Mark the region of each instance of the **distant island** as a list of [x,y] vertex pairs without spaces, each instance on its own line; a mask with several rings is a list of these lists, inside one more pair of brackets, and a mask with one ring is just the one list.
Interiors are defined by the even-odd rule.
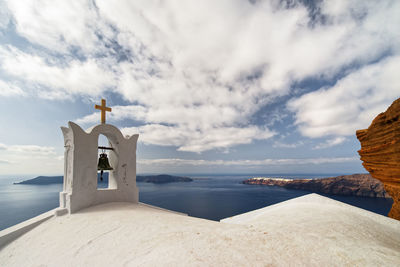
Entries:
[[14,182],[14,184],[28,184],[39,185],[58,184],[62,184],[63,182],[63,176],[39,176],[37,177],[32,179],[26,180],[19,182]]
[[137,182],[156,183],[161,183],[180,182],[189,182],[193,181],[193,179],[188,177],[174,176],[165,174],[161,174],[161,175],[139,176],[137,176],[136,179]]
[[391,198],[384,189],[383,184],[379,181],[375,179],[369,174],[353,174],[327,178],[309,179],[293,179],[277,178],[259,177],[248,179],[242,182],[243,184],[256,185],[279,186],[289,189],[302,190],[317,193],[354,196],[385,198]]
[[[164,174],[159,175],[149,175],[143,176],[139,175],[136,177],[136,181],[139,182],[154,183],[158,184],[176,182],[190,182],[194,180],[188,177],[175,176]],[[63,184],[63,176],[38,176],[38,177],[20,182],[16,182],[13,184],[23,184],[40,185],[59,184]],[[108,173],[103,173],[103,181],[97,181],[100,183],[104,183],[104,184],[108,183]]]

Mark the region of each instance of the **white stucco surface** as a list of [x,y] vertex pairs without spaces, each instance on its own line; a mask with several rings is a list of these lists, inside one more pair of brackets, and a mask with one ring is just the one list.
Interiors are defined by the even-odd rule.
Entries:
[[[72,122],[68,122],[68,127],[60,127],[63,133],[65,150],[64,155],[64,175],[63,190],[60,194],[60,208],[65,209],[70,213],[78,212],[81,209],[102,203],[113,202],[129,202],[138,203],[139,194],[136,184],[136,150],[138,134],[127,137],[123,136],[119,129],[112,125],[108,124],[103,124],[97,125],[85,131],[78,125]],[[97,190],[98,141],[100,133],[108,138],[109,144],[113,149],[109,151],[109,161],[113,169],[109,173],[109,188]]]
[[49,219],[9,244],[0,251],[0,266],[6,266],[240,266],[264,266],[268,265],[287,266],[301,265],[306,266],[398,266],[400,262],[400,222],[389,218],[365,211],[315,194],[311,194],[218,222],[215,222],[177,214],[140,204],[126,203],[109,203],[91,207],[75,213]]
[[13,242],[16,239],[20,236],[34,228],[45,221],[49,219],[55,215],[55,209],[49,211],[27,220],[0,231],[0,249],[9,243]]

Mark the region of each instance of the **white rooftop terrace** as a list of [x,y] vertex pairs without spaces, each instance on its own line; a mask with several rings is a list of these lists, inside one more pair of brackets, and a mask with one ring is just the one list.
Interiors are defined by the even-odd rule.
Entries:
[[342,265],[355,266],[400,266],[400,221],[386,217],[315,194],[304,196],[216,222],[192,217],[160,209],[143,204],[116,202],[89,207],[74,214],[52,217],[14,240],[0,250],[0,266],[264,266],[268,265],[279,266],[297,265],[311,266]]

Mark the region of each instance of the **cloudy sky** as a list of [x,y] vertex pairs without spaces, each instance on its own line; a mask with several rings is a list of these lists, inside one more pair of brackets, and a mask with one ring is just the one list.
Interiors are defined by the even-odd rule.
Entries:
[[99,123],[100,115],[93,107],[103,97],[113,109],[106,121],[115,125],[126,134],[140,133],[137,155],[138,173],[348,173],[365,172],[356,151],[361,147],[354,134],[357,129],[367,128],[375,116],[384,111],[400,94],[400,1],[353,1],[349,0],[313,1],[204,0],[200,1],[156,0],[131,1],[79,0],[0,0],[0,174],[63,174],[63,138],[59,127],[73,121],[86,128]]

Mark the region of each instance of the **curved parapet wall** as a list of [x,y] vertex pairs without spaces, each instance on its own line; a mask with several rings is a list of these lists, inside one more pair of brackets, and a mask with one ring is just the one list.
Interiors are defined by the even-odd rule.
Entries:
[[[136,150],[138,135],[133,135],[129,137],[125,138],[116,126],[105,124],[101,124],[91,128],[86,131],[82,130],[80,126],[72,122],[69,122],[69,128],[61,127],[64,137],[64,144],[65,148],[64,159],[64,181],[63,190],[60,194],[60,208],[65,208],[71,213],[75,212],[83,208],[107,202],[129,202],[138,203],[138,190],[136,186]],[[109,142],[113,149],[109,154],[109,159],[110,163],[113,168],[109,175],[109,187],[106,189],[97,189],[97,172],[98,138],[101,133],[108,138]]]
[[392,197],[394,202],[388,216],[400,220],[400,98],[393,102],[391,106],[385,112],[378,115],[371,124],[368,129],[360,130],[356,132],[357,137],[361,144],[361,148],[358,152],[365,168],[373,177],[383,182],[386,192]]

